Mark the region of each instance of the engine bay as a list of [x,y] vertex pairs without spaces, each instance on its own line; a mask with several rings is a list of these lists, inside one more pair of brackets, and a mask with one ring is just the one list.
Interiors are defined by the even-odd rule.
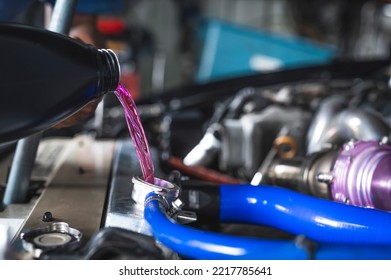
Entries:
[[[137,107],[151,150],[155,167],[155,183],[144,182],[135,149],[126,127],[122,109],[114,98],[105,101],[103,119],[98,129],[89,123],[74,131],[49,131],[40,142],[28,189],[23,203],[7,203],[0,212],[1,236],[8,237],[0,241],[0,258],[7,259],[389,259],[391,255],[389,227],[391,204],[390,88],[389,60],[356,62],[336,61],[328,65],[299,68],[264,74],[259,74],[182,87],[139,101]],[[1,145],[0,163],[1,195],[6,198],[14,145]]]

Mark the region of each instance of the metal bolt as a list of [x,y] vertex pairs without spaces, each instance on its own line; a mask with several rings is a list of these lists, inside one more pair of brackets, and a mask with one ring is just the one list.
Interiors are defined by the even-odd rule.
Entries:
[[178,198],[176,199],[172,202],[172,204],[173,208],[177,210],[181,210],[181,209],[184,205],[184,203]]
[[327,184],[331,182],[333,179],[333,175],[329,173],[320,173],[316,175],[316,179],[320,182],[327,183]]

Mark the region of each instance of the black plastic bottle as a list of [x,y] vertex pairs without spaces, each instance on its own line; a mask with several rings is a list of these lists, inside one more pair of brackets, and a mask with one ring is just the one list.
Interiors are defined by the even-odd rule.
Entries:
[[79,110],[90,102],[117,88],[120,78],[120,70],[117,57],[111,50],[99,49],[67,36],[35,27],[15,24],[0,24],[0,143],[16,140],[44,130],[58,123]]

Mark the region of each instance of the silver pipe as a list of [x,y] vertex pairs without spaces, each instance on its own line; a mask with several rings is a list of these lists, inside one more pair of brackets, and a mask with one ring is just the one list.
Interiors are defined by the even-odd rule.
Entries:
[[374,112],[367,111],[359,108],[347,108],[346,99],[340,96],[333,96],[323,101],[323,102],[309,128],[307,135],[307,155],[320,151],[331,145],[340,145],[352,139],[361,140],[377,140],[389,135],[390,128],[380,115]]
[[48,28],[48,30],[62,34],[69,34],[71,27],[73,18],[76,8],[78,0],[56,0],[53,10],[50,22]]
[[[340,145],[352,139],[368,141],[369,140],[376,140],[381,139],[385,136],[389,136],[390,128],[383,118],[374,112],[365,111],[357,108],[353,108],[351,109],[347,109],[339,113],[332,118],[320,136],[318,141],[317,148],[324,147],[331,144],[334,145]],[[308,151],[313,151],[314,147],[309,147]]]
[[[35,163],[35,159],[41,137],[41,133],[39,133],[25,138],[18,141],[9,176],[3,200],[3,205],[8,205],[14,203],[23,203],[27,198],[31,174]],[[51,31],[63,34],[68,34],[70,30],[74,13],[77,5],[77,0],[57,0],[53,12],[48,29]]]
[[27,198],[31,174],[35,161],[37,151],[41,137],[41,133],[30,136],[18,141],[15,153],[13,159],[9,176],[6,186],[3,201],[3,205],[8,205],[14,203],[25,203]]
[[342,96],[338,95],[334,95],[325,99],[322,103],[313,120],[308,130],[307,137],[307,155],[308,155],[321,150],[323,148],[321,142],[324,132],[327,128],[330,121],[333,117],[343,109],[346,108],[346,98]]
[[302,175],[303,173],[302,168],[304,159],[298,158],[288,159],[286,160],[277,158],[272,161],[268,167],[266,171],[263,172],[264,177],[263,178],[263,183],[270,184],[296,190],[297,191],[303,180]]
[[322,177],[327,177],[332,170],[338,151],[337,149],[331,149],[312,154],[303,158],[298,157],[289,159],[274,159],[270,164],[264,175],[264,183],[283,187],[295,190],[296,191],[323,198],[330,199],[331,195],[329,189],[328,184],[329,183],[319,179],[319,174],[323,175]]
[[[256,173],[254,175],[250,183],[250,184],[255,186],[263,184],[265,178],[264,177],[265,173],[269,168],[270,170],[270,165],[271,165],[278,154],[278,147],[274,144],[269,151],[263,161],[260,167]],[[278,136],[274,142],[275,144],[277,139],[281,136],[286,136],[289,132],[289,128],[285,126],[280,130],[280,131]],[[278,177],[278,174],[276,174],[276,177]]]

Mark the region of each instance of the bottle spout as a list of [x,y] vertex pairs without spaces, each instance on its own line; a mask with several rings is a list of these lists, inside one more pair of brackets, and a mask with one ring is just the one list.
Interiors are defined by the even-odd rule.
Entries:
[[114,91],[118,86],[120,81],[121,72],[120,71],[120,66],[119,61],[116,55],[112,50],[108,49],[98,49],[102,64],[99,82],[99,92],[105,93],[110,91]]

